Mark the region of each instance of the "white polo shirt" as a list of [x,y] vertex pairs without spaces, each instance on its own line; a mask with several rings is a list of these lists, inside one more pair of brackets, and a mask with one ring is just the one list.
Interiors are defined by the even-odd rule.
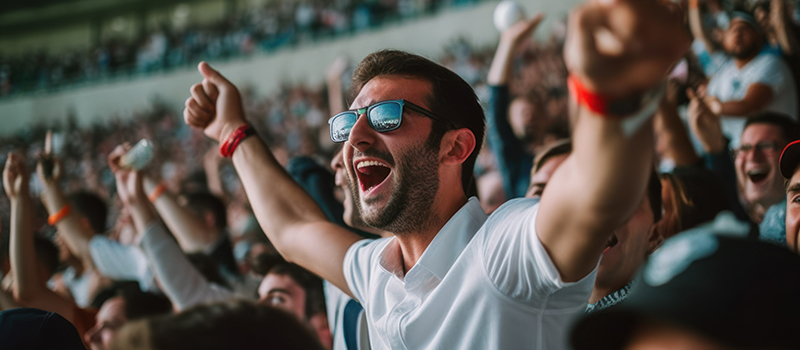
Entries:
[[567,349],[567,332],[574,317],[582,312],[593,288],[596,270],[576,283],[563,282],[535,232],[535,221],[538,210],[538,199],[514,199],[502,205],[488,218],[474,196],[447,223],[437,235],[411,270],[404,277],[398,242],[394,238],[358,241],[346,253],[343,268],[349,288],[365,309],[369,326],[369,334],[373,349]]

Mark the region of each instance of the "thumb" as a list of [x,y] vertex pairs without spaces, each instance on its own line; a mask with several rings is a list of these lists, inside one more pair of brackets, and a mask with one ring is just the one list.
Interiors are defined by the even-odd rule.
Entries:
[[198,71],[208,80],[216,85],[227,84],[231,83],[217,71],[212,68],[209,64],[203,61],[198,64]]

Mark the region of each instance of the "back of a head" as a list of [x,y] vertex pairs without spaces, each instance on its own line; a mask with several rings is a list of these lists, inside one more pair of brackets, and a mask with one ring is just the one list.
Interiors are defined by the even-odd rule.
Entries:
[[34,238],[34,247],[36,254],[37,262],[47,269],[47,270],[51,275],[55,273],[60,264],[59,257],[59,248],[50,239],[37,235]]
[[69,194],[68,199],[71,204],[73,210],[87,219],[93,231],[98,234],[102,234],[106,231],[107,211],[107,205],[100,197],[92,193],[84,191]]
[[215,350],[219,349],[248,350],[255,348],[272,349],[323,349],[316,336],[293,315],[277,308],[255,304],[247,301],[237,300],[226,302],[199,306],[178,314],[143,320],[126,325],[120,332],[111,349],[118,350]]
[[[432,95],[429,99],[428,104],[431,112],[458,128],[467,128],[475,135],[476,145],[472,153],[462,166],[462,186],[467,194],[473,177],[473,170],[478,153],[483,142],[485,130],[485,117],[476,95],[471,86],[454,72],[423,57],[402,51],[392,50],[382,50],[370,54],[362,60],[353,73],[351,88],[351,94],[354,98],[367,83],[375,77],[392,75],[417,78],[428,81],[432,84]],[[432,134],[440,139],[448,129],[447,123],[443,121],[434,121]]]
[[224,202],[216,196],[208,192],[201,191],[199,192],[191,192],[183,195],[186,201],[186,206],[192,211],[196,213],[203,213],[208,211],[212,213],[215,221],[215,227],[220,230],[227,228],[227,211]]
[[670,181],[673,187],[673,210],[677,213],[676,224],[676,233],[682,231],[691,229],[703,223],[713,220],[721,211],[732,210],[732,205],[729,201],[722,186],[714,174],[704,168],[692,167],[676,167],[672,173],[661,175]]
[[0,312],[0,346],[4,349],[44,349],[85,350],[77,330],[71,323],[56,313],[30,308],[18,308]]
[[700,335],[726,348],[745,349],[797,349],[797,343],[794,334],[800,321],[797,316],[800,312],[800,256],[778,246],[749,239],[730,237],[731,234],[744,235],[748,229],[747,224],[730,222],[732,215],[721,215],[715,222],[678,235],[664,243],[640,272],[637,283],[624,303],[585,317],[574,326],[571,337],[572,345],[576,350],[591,349],[622,349],[641,324],[647,321],[668,323],[675,327]]

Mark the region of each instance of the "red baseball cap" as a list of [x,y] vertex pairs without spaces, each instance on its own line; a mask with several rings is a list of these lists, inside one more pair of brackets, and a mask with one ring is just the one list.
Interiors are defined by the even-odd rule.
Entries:
[[800,162],[800,140],[796,140],[788,144],[784,149],[781,154],[780,159],[780,171],[783,176],[788,179],[792,177],[797,167]]

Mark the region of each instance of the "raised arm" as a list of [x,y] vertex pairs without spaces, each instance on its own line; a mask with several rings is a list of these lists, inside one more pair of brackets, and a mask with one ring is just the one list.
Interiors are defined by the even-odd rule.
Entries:
[[34,245],[34,233],[31,227],[30,200],[28,185],[29,177],[22,158],[14,154],[9,154],[3,173],[3,184],[7,195],[11,203],[10,246],[11,269],[13,276],[13,286],[12,293],[16,301],[27,307],[36,308],[57,313],[74,323],[74,304],[47,288],[46,283],[38,264]]
[[[536,223],[537,234],[564,281],[569,282],[580,280],[595,268],[612,232],[628,219],[644,196],[648,176],[652,170],[653,140],[652,124],[648,121],[631,130],[627,129],[632,120],[618,115],[600,115],[582,105],[573,105],[578,114],[573,137],[573,152],[555,173],[543,193]],[[565,61],[572,77],[585,86],[585,90],[614,99],[631,97],[659,86],[663,81],[670,66],[682,56],[690,44],[688,33],[684,33],[679,11],[657,0],[618,0],[613,2],[597,0],[589,2],[573,11],[570,17],[565,52]]]
[[770,25],[772,26],[781,49],[785,55],[790,56],[797,54],[800,47],[800,45],[794,31],[790,27],[791,20],[786,12],[786,2],[783,0],[771,0],[770,11]]
[[706,49],[710,54],[716,51],[715,45],[712,43],[704,29],[702,23],[702,15],[699,6],[699,0],[689,0],[688,5],[688,16],[691,33],[696,40],[700,40],[704,45]]
[[[49,216],[66,214],[55,223],[58,233],[74,256],[81,260],[85,267],[90,268],[94,267],[89,248],[89,242],[95,233],[84,217],[75,211],[66,208],[71,204],[61,189],[59,184],[63,169],[60,161],[51,155],[46,154],[37,164],[37,173],[43,188],[41,196]],[[52,167],[46,163],[52,162]]]
[[163,187],[159,183],[148,177],[144,177],[144,193],[159,194],[152,202],[156,210],[177,241],[183,251],[189,253],[204,251],[217,242],[218,235],[214,228],[203,224],[202,219],[193,213],[187,208],[179,204],[175,195]]
[[497,162],[498,169],[502,177],[504,190],[507,198],[514,198],[524,196],[529,180],[529,173],[532,166],[533,157],[527,153],[523,144],[514,134],[508,120],[508,114],[510,101],[508,85],[511,77],[511,64],[514,52],[518,46],[528,38],[542,20],[544,15],[539,14],[533,18],[520,22],[505,30],[502,34],[487,77],[487,82],[490,88],[489,106],[487,116],[487,138]]
[[150,205],[144,191],[143,174],[138,172],[125,170],[119,166],[119,159],[128,149],[124,146],[118,146],[109,156],[109,165],[115,175],[118,193],[122,202],[129,211],[137,231],[140,244],[154,272],[161,288],[178,310],[183,310],[202,303],[216,302],[228,300],[234,297],[233,293],[223,287],[210,282],[194,267],[178,245],[170,236],[158,218],[157,214]]
[[[254,212],[262,228],[271,241],[287,261],[296,263],[334,284],[350,295],[342,269],[344,257],[349,247],[362,238],[328,221],[313,199],[299,186],[291,178],[275,159],[267,146],[257,137],[246,137],[238,146],[232,156],[233,163],[241,179]],[[192,96],[187,100],[183,118],[189,125],[203,128],[206,135],[217,141],[225,141],[234,130],[246,124],[243,115],[240,95],[236,87],[203,61],[198,68],[205,79],[191,88]]]
[[326,75],[326,82],[328,93],[329,112],[332,114],[336,114],[345,110],[345,102],[341,78],[344,73],[348,63],[346,57],[338,57],[328,68]]
[[678,166],[692,166],[697,164],[700,160],[693,147],[687,130],[677,111],[677,100],[679,85],[676,81],[669,80],[667,84],[667,91],[660,105],[654,120],[655,129],[660,142],[666,147],[666,152],[669,158],[673,159]]

